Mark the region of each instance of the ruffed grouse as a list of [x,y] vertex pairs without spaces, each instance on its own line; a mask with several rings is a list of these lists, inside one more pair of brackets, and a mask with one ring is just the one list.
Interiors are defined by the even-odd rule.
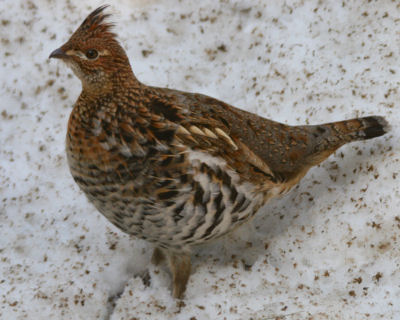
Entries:
[[138,81],[132,71],[127,55],[111,31],[112,24],[105,22],[109,15],[102,12],[107,6],[102,6],[91,13],[65,44],[51,53],[50,57],[64,60],[82,82],[82,91],[70,115],[66,143],[67,158],[73,178],[89,199],[100,212],[122,231],[154,243],[153,263],[158,263],[167,258],[173,278],[173,296],[179,298],[183,296],[191,269],[190,255],[191,247],[222,236],[251,219],[260,207],[270,199],[285,193],[298,183],[311,167],[320,163],[340,147],[349,142],[377,137],[386,133],[388,126],[383,117],[374,116],[318,125],[302,126],[289,126],[260,117],[204,95],[148,86]]

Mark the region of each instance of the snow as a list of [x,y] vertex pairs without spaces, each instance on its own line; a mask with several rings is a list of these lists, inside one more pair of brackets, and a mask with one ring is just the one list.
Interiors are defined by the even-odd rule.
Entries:
[[[64,143],[67,121],[71,107],[80,92],[80,83],[60,61],[48,61],[49,53],[64,43],[90,11],[103,3],[97,1],[6,0],[0,2],[1,75],[0,136],[0,319],[367,319],[400,319],[400,249],[398,235],[400,230],[399,145],[398,113],[399,87],[400,8],[396,1],[298,1],[128,0],[113,1],[110,9],[122,44],[126,49],[138,78],[148,84],[208,94],[242,108],[275,120],[291,124],[317,123],[373,114],[384,115],[392,125],[392,132],[381,138],[344,146],[320,166],[312,169],[296,188],[283,198],[274,200],[264,207],[253,222],[221,240],[197,248],[193,255],[193,271],[185,298],[181,304],[171,298],[168,270],[150,265],[151,247],[146,242],[131,238],[117,230],[89,204],[70,176],[65,158]],[[150,285],[145,285],[146,269],[150,278]]]

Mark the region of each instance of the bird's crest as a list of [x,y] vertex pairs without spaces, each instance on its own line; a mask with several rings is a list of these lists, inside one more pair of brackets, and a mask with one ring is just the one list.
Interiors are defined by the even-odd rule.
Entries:
[[103,13],[104,10],[110,6],[108,5],[104,5],[99,7],[89,14],[79,27],[74,33],[71,38],[79,37],[81,39],[93,38],[102,37],[100,38],[108,37],[114,39],[117,35],[110,31],[114,27],[114,23],[105,21],[112,15]]

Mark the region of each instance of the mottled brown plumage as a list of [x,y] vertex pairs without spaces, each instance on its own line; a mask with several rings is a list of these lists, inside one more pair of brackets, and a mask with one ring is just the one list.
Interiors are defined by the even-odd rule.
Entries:
[[60,58],[69,65],[82,82],[83,88],[70,116],[66,143],[68,161],[72,175],[79,186],[99,211],[124,232],[147,240],[156,246],[152,261],[157,264],[167,258],[173,277],[173,295],[178,298],[183,296],[190,273],[190,250],[192,246],[220,237],[248,220],[271,198],[287,192],[301,179],[312,166],[317,165],[345,143],[382,136],[387,130],[387,123],[382,117],[374,116],[313,126],[290,126],[265,119],[207,96],[144,85],[137,80],[132,71],[127,56],[111,31],[112,25],[105,21],[104,6],[90,14],[66,43],[51,54],[50,58]]

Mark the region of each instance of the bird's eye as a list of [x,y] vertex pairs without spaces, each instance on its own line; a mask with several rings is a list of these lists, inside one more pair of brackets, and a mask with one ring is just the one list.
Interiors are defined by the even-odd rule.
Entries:
[[94,49],[90,49],[86,51],[86,56],[87,58],[92,60],[97,58],[98,57],[98,53],[97,50]]

